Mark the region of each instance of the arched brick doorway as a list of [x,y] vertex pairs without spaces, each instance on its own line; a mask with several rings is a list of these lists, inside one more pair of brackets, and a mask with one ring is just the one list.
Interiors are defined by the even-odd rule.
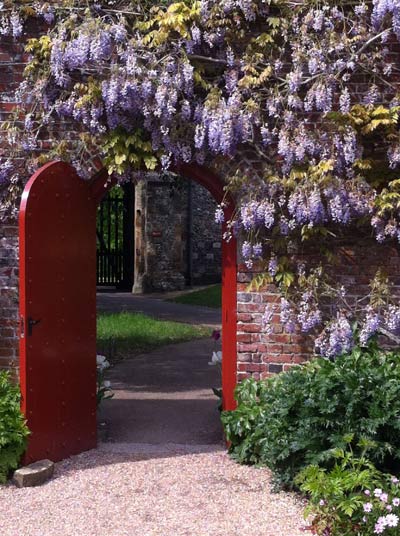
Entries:
[[[34,174],[27,184],[22,197],[20,212],[20,311],[21,323],[20,346],[20,372],[23,409],[32,432],[25,460],[29,462],[47,457],[58,460],[96,446],[95,368],[96,340],[96,256],[95,252],[96,208],[102,197],[111,186],[106,171],[102,170],[90,181],[81,181],[71,165],[59,161],[44,166]],[[237,261],[236,240],[222,242],[222,341],[223,361],[222,380],[224,409],[231,410],[235,404],[233,395],[236,382],[236,285]],[[198,182],[210,191],[218,203],[224,198],[223,183],[218,176],[206,168],[193,165],[182,165],[177,171],[183,176]],[[231,201],[225,209],[227,220],[231,215],[234,207]]]

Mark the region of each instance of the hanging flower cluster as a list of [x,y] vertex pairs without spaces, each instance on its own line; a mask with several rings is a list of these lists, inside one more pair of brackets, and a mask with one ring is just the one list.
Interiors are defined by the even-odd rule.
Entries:
[[[321,293],[327,297],[327,286],[310,284],[313,278],[297,268],[299,249],[304,242],[322,244],[329,252],[337,239],[353,233],[374,237],[377,243],[400,241],[400,141],[398,122],[400,99],[398,56],[396,52],[400,38],[400,0],[338,1],[293,0],[197,0],[154,6],[123,0],[88,2],[85,6],[75,0],[42,4],[34,2],[2,2],[0,37],[21,39],[24,21],[35,16],[44,29],[41,36],[27,41],[26,49],[31,58],[18,94],[26,121],[21,125],[21,110],[17,110],[15,123],[6,124],[9,153],[1,158],[0,197],[4,208],[15,200],[17,170],[12,159],[24,150],[29,171],[55,155],[71,159],[83,176],[91,170],[85,169],[87,151],[98,152],[110,171],[124,177],[136,169],[170,168],[183,162],[212,163],[217,159],[233,158],[244,149],[252,151],[264,163],[262,170],[242,169],[227,179],[227,188],[237,199],[238,213],[227,225],[227,239],[233,233],[246,233],[241,252],[249,269],[256,261],[265,263],[265,282],[275,282],[286,295],[282,314],[291,330],[297,325],[302,332],[318,332],[317,349],[329,357],[348,350],[354,343],[353,319],[361,319],[358,333],[363,344],[382,327],[392,334],[399,329],[391,308],[398,307],[388,294],[378,306],[369,299],[355,313],[344,307],[346,290],[330,287],[337,305],[328,318],[320,304]],[[42,156],[40,140],[60,120],[81,132],[72,140],[61,139],[54,131],[48,156]],[[216,221],[224,222],[224,205],[217,209]]]

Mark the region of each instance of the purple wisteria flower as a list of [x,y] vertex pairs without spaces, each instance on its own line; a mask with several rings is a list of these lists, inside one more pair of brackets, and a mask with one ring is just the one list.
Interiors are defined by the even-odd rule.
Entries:
[[339,314],[337,318],[329,323],[315,341],[315,346],[317,353],[326,358],[334,358],[350,351],[354,345],[354,341],[353,334],[349,320],[343,315]]
[[262,317],[262,327],[265,332],[265,333],[270,334],[272,333],[273,329],[272,321],[274,312],[273,308],[274,307],[269,304],[268,304],[265,309],[264,313]]
[[311,292],[308,291],[303,293],[301,299],[299,307],[299,312],[297,316],[297,320],[301,327],[302,331],[307,333],[320,324],[322,320],[322,316],[321,312],[318,307]]
[[17,11],[13,11],[11,14],[10,19],[10,23],[11,27],[12,35],[14,39],[21,37],[23,30],[23,24],[20,17],[19,13]]
[[220,205],[216,208],[215,213],[215,222],[219,224],[220,224],[224,223],[225,220],[224,211],[221,205]]
[[274,277],[276,274],[278,270],[278,259],[274,256],[272,256],[269,261],[268,266],[268,272],[270,276]]
[[263,248],[262,243],[258,242],[257,243],[253,245],[253,254],[255,258],[262,258],[263,250]]
[[369,339],[377,333],[381,325],[381,317],[370,305],[367,309],[367,313],[362,328],[361,328],[359,337],[361,346],[365,346],[367,344]]
[[281,302],[280,304],[281,310],[280,315],[280,319],[287,333],[293,333],[295,330],[295,323],[294,319],[295,317],[293,309],[289,301],[285,298],[281,298]]
[[385,319],[384,317],[386,327],[388,330],[396,334],[400,331],[400,307],[393,305],[389,305],[388,309],[385,312]]
[[12,174],[14,170],[14,165],[11,160],[0,160],[0,186],[3,186],[9,184]]

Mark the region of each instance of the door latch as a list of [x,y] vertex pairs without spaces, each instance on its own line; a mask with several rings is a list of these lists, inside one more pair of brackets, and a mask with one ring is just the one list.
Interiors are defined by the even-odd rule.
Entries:
[[33,327],[40,323],[41,319],[35,320],[30,317],[29,316],[27,321],[28,327],[28,336],[32,336],[33,331]]

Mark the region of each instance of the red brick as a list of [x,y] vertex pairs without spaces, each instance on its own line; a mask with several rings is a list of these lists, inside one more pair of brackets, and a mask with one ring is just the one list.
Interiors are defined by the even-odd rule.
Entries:
[[248,343],[252,342],[251,341],[251,334],[244,334],[241,333],[237,334],[237,342]]
[[251,377],[251,374],[246,372],[238,372],[237,375],[237,381],[240,382]]
[[274,354],[278,353],[282,353],[282,345],[276,344],[267,344],[266,347],[266,352]]
[[15,333],[14,329],[10,328],[0,328],[0,337],[3,338],[10,338],[15,337]]
[[238,365],[238,371],[253,372],[259,372],[265,369],[265,365],[264,367],[263,364],[253,363],[243,363],[239,362]]
[[251,362],[252,360],[252,354],[248,353],[239,353],[238,356],[238,361],[241,362]]
[[237,321],[240,322],[250,322],[252,319],[252,315],[248,313],[238,313],[237,317]]
[[0,342],[1,346],[1,348],[15,348],[18,346],[18,342],[17,338],[13,338],[5,339],[7,338],[2,338]]
[[238,351],[240,352],[249,353],[247,352],[253,353],[257,352],[258,347],[257,344],[253,344],[239,343],[238,346]]
[[248,323],[246,324],[239,324],[238,327],[239,330],[244,332],[251,333],[259,333],[261,330],[261,325],[259,324]]

